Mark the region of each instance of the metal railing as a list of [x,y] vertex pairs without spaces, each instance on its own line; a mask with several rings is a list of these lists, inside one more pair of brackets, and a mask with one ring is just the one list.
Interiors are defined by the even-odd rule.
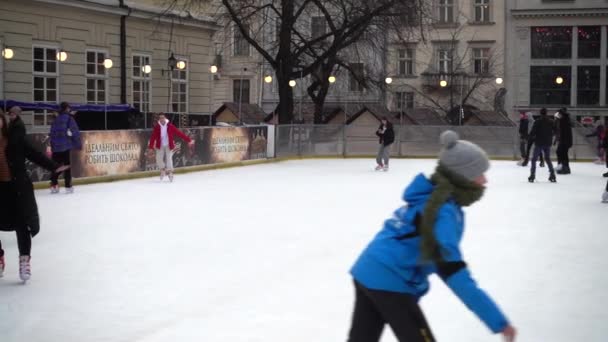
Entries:
[[[379,142],[375,134],[378,126],[328,125],[281,125],[276,128],[275,135],[276,157],[314,156],[331,156],[340,157],[373,155],[377,153]],[[395,142],[392,146],[391,156],[414,157],[436,156],[440,149],[439,136],[441,132],[450,129],[459,133],[461,139],[472,141],[480,146],[492,157],[520,159],[519,137],[517,127],[465,126],[445,126],[395,125]],[[574,145],[570,152],[572,159],[594,159],[597,155],[595,146],[590,139],[586,138],[587,130],[576,128],[574,132]]]

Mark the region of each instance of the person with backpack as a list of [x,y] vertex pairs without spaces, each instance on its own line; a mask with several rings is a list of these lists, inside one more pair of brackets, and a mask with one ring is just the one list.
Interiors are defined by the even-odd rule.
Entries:
[[495,303],[474,281],[462,254],[460,246],[463,237],[465,217],[462,209],[480,200],[483,195],[487,181],[485,175],[490,166],[487,154],[478,146],[468,141],[459,140],[458,134],[452,131],[441,133],[440,140],[443,147],[434,174],[429,178],[422,174],[417,175],[407,187],[403,196],[406,203],[385,221],[382,228],[360,255],[351,269],[355,290],[355,302],[348,342],[378,342],[385,325],[389,325],[399,342],[433,342],[435,339],[418,302],[429,290],[429,276],[435,272],[463,303],[482,320],[493,333],[500,333],[510,342],[515,340],[516,331]]
[[531,166],[531,173],[527,180],[531,183],[535,182],[536,162],[541,155],[544,155],[550,173],[549,177],[549,181],[555,183],[556,181],[555,173],[551,159],[550,153],[555,131],[555,123],[547,115],[547,108],[541,108],[540,113],[540,118],[534,122],[530,135],[530,137],[535,146]]
[[380,126],[376,132],[376,134],[379,138],[379,144],[380,144],[376,159],[377,163],[375,170],[378,171],[382,170],[384,171],[388,171],[389,167],[390,151],[395,139],[395,135],[392,124],[386,117],[382,117]]
[[[71,165],[71,160],[70,155],[72,150],[76,149],[80,150],[82,147],[80,131],[76,122],[71,113],[70,105],[66,102],[60,103],[60,111],[51,125],[50,134],[51,155],[52,160],[62,165]],[[63,172],[65,183],[66,193],[73,193],[71,168],[67,170]],[[58,180],[60,174],[53,174],[51,177],[51,194],[57,194],[60,190]]]

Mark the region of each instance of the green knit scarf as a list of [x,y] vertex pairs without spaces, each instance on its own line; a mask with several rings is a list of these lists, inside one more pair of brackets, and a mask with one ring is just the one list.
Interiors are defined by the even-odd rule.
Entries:
[[485,188],[469,180],[462,176],[451,171],[442,165],[440,163],[431,177],[431,181],[435,186],[425,207],[421,220],[421,225],[420,229],[421,235],[421,248],[423,260],[436,262],[442,259],[440,250],[434,232],[434,227],[439,209],[448,199],[453,198],[457,204],[463,207],[468,206],[479,200],[483,195]]

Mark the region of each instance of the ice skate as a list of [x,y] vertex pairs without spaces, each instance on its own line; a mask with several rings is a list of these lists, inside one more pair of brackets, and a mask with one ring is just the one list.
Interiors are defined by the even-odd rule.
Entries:
[[553,183],[557,182],[556,181],[556,177],[554,172],[551,172],[549,177],[548,180]]
[[563,167],[555,173],[558,173],[556,174],[564,175],[571,174],[571,172],[569,168],[570,167]]
[[385,166],[384,166],[382,170],[385,172],[388,172],[389,170],[389,166],[387,165]]
[[168,172],[168,177],[170,182],[173,182],[174,176],[174,175],[172,171]]
[[25,282],[29,280],[31,276],[31,270],[30,261],[31,257],[29,256],[25,256],[25,255],[19,257],[19,275],[21,280]]
[[375,168],[375,171],[378,171],[383,170],[384,166],[379,164],[379,166],[378,164]]
[[72,187],[68,187],[70,188],[66,188],[66,194],[73,194],[74,192],[74,188]]
[[604,177],[608,177],[608,172],[607,172],[602,175]]
[[531,184],[532,183],[535,181],[535,174],[531,174],[528,178],[528,180]]
[[166,172],[163,168],[160,172],[160,181],[163,181],[166,174]]
[[51,194],[58,194],[60,190],[58,185],[51,185]]
[[523,167],[527,167],[528,164],[528,160],[526,159],[524,159],[522,163],[519,165]]
[[544,161],[541,161],[539,167],[544,168],[545,166],[545,165]]
[[0,256],[0,278],[4,277],[3,276],[4,271],[5,267],[5,262],[4,255],[2,256]]
[[599,158],[595,160],[594,161],[593,163],[597,165],[602,165],[606,162],[605,161]]
[[602,203],[608,203],[608,191],[605,191],[602,196]]

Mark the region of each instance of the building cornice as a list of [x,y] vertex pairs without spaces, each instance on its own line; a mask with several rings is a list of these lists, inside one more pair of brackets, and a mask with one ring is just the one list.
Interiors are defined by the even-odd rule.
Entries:
[[541,9],[515,9],[511,10],[512,16],[516,18],[536,18],[559,17],[608,17],[608,8],[589,8],[579,9],[575,8],[569,9],[552,9],[545,8]]
[[180,16],[173,14],[167,14],[162,11],[157,11],[135,8],[115,6],[105,3],[97,3],[92,1],[72,0],[32,0],[35,2],[39,2],[82,9],[120,16],[128,16],[148,20],[156,20],[168,23],[174,22],[180,25],[195,27],[215,31],[220,30],[221,26],[211,20],[200,19],[190,16],[191,17]]

